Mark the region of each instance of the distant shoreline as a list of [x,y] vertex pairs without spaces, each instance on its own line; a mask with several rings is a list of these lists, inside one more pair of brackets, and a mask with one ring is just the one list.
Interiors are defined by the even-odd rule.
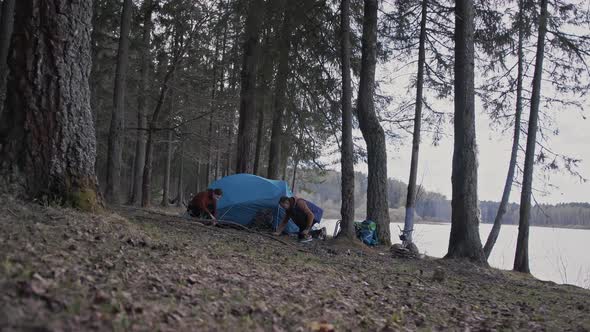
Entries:
[[[554,228],[571,229],[590,230],[590,225],[536,225],[532,224],[529,226],[534,227]],[[436,225],[440,225],[451,224],[451,221],[443,221],[421,220],[416,220],[414,224]],[[403,220],[401,221],[394,221],[390,223],[403,224]],[[331,218],[327,217],[323,219],[335,220],[339,220],[339,218]],[[502,224],[507,226],[510,225],[518,226],[518,224]],[[493,223],[483,223],[481,224],[493,225]],[[356,220],[362,220],[362,218],[356,218]]]
[[[590,226],[586,225],[536,225],[532,224],[529,226],[534,227],[554,228],[573,229],[577,229],[590,230]],[[434,224],[432,225],[441,224],[451,224],[451,222],[449,221],[416,221],[415,224]],[[506,225],[506,226],[510,225],[519,226],[516,224],[503,224],[503,226]],[[483,223],[481,224],[493,225],[493,223]],[[394,223],[400,223],[398,222],[391,222]]]

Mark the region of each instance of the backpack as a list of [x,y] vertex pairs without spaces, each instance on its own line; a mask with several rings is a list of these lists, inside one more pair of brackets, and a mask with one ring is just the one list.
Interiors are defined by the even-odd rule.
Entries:
[[365,220],[362,222],[355,222],[354,224],[357,238],[367,245],[372,246],[377,245],[378,243],[376,228],[377,226],[375,222],[370,220]]

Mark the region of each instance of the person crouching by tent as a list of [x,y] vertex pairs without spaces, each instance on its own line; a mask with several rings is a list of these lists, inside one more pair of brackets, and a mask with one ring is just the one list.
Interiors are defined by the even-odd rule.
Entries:
[[200,192],[192,198],[187,207],[187,211],[191,217],[202,219],[209,219],[213,220],[213,225],[215,225],[217,220],[216,216],[217,210],[217,201],[222,198],[223,193],[221,189],[217,188],[218,189],[209,189],[203,192]]
[[293,197],[289,198],[289,197],[284,196],[279,199],[279,204],[286,212],[281,222],[278,226],[276,231],[272,234],[277,236],[281,234],[287,225],[290,218],[299,228],[299,235],[298,235],[300,242],[308,242],[312,241],[312,235],[314,237],[325,238],[326,234],[325,228],[312,232],[311,229],[314,224],[318,222],[304,199]]

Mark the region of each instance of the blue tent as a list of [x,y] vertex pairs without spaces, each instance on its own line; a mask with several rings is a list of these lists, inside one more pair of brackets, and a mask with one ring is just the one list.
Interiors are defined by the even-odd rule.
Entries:
[[[237,174],[224,177],[212,183],[209,187],[212,189],[219,188],[223,190],[223,194],[217,206],[218,211],[217,214],[220,219],[231,221],[244,225],[249,225],[253,220],[257,212],[263,209],[271,209],[273,212],[273,226],[275,229],[284,214],[284,210],[280,207],[278,203],[281,196],[293,197],[292,193],[285,181],[276,180],[272,180],[249,174]],[[285,232],[291,233],[298,232],[298,227],[290,220]]]

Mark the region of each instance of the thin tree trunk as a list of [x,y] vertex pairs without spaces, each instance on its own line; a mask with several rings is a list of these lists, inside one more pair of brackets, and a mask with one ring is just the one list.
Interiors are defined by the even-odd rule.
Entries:
[[[163,186],[163,191],[162,200],[160,205],[163,207],[168,207],[169,203],[170,181],[171,172],[172,154],[172,147],[173,131],[169,130],[166,145],[167,150],[166,157]],[[167,127],[171,127],[170,121],[167,122]]]
[[[217,106],[216,100],[217,84],[217,70],[218,66],[219,44],[219,38],[216,38],[215,47],[214,57],[213,62],[213,70],[212,85],[211,96],[210,109],[212,112]],[[212,147],[213,133],[213,111],[209,117],[209,124],[207,144],[208,151],[207,158],[206,174],[207,184],[211,179],[211,168],[213,151]]]
[[279,58],[278,67],[275,84],[274,101],[272,121],[268,168],[268,178],[273,179],[279,179],[280,169],[281,151],[283,136],[283,118],[285,113],[287,81],[289,74],[289,55],[291,44],[290,39],[291,31],[290,14],[286,6],[284,11],[280,37],[279,52]]
[[153,138],[156,126],[159,120],[159,116],[161,112],[163,104],[168,92],[170,81],[176,69],[177,63],[180,58],[180,54],[177,59],[174,59],[172,64],[168,70],[165,77],[152,118],[149,124],[146,147],[146,156],[143,176],[142,191],[142,208],[151,205],[151,179],[153,159]]
[[120,199],[121,171],[123,144],[123,128],[125,105],[125,101],[126,79],[128,63],[129,43],[129,34],[131,22],[132,4],[132,0],[124,0],[121,18],[121,25],[119,41],[113,100],[114,104],[111,116],[111,120],[109,133],[107,159],[107,171],[105,197],[108,202],[114,204],[120,204]]
[[384,245],[391,245],[390,230],[390,223],[387,199],[387,156],[384,131],[380,124],[376,114],[374,102],[377,37],[377,20],[378,4],[377,0],[364,0],[364,13],[362,43],[362,50],[361,69],[358,100],[358,115],[359,125],[367,146],[368,172],[367,211],[367,219],[377,222],[377,231],[379,242]]
[[533,79],[533,86],[532,90],[529,123],[527,134],[527,144],[526,148],[522,187],[521,191],[520,214],[516,252],[514,264],[514,270],[519,272],[530,273],[528,254],[528,245],[531,202],[533,175],[535,158],[536,138],[538,127],[538,115],[539,111],[543,66],[545,38],[547,30],[548,11],[547,6],[547,0],[541,0],[541,7],[539,19],[539,28],[536,55],[535,69]]
[[96,140],[90,105],[89,79],[91,70],[91,56],[92,2],[59,0],[42,2],[29,0],[20,0],[16,2],[12,50],[9,60],[8,90],[5,109],[0,120],[0,188],[14,188],[14,193],[44,202],[55,202],[89,211],[100,209],[102,204],[94,169],[96,158]]
[[245,40],[243,46],[243,59],[241,77],[241,83],[238,136],[236,168],[236,173],[252,173],[254,160],[255,148],[254,144],[256,137],[256,81],[258,61],[259,45],[258,39],[263,16],[264,0],[250,0],[246,22],[246,29]]
[[506,212],[514,178],[520,139],[522,107],[523,73],[524,75],[523,64],[524,60],[523,47],[524,30],[523,25],[523,0],[519,1],[519,25],[518,48],[517,55],[518,59],[517,70],[517,81],[516,104],[513,141],[508,171],[501,201],[499,205],[497,213],[495,217],[494,223],[483,249],[486,259],[488,259],[499,235],[503,217]]
[[0,113],[1,115],[6,95],[6,78],[8,70],[8,65],[7,61],[11,38],[13,30],[13,26],[15,6],[15,0],[4,0],[2,4],[2,10],[0,18]]
[[148,123],[147,114],[149,106],[148,101],[149,89],[150,53],[150,43],[152,28],[152,15],[153,9],[152,0],[147,0],[143,3],[144,9],[143,26],[140,59],[141,64],[140,71],[140,92],[138,96],[138,108],[137,117],[138,125],[134,167],[133,184],[133,188],[130,196],[129,203],[135,205],[139,203],[142,193],[142,185],[146,151],[146,131],[148,128]]
[[[214,177],[216,181],[219,177],[220,154],[220,139],[218,138],[216,141],[216,146],[215,153],[216,155]],[[220,136],[221,128],[220,124],[218,124],[217,127],[216,133],[216,137]]]
[[295,190],[296,178],[297,174],[297,170],[299,162],[299,159],[295,156],[294,158],[292,182],[291,188],[294,193]]
[[341,193],[342,197],[341,210],[341,229],[339,236],[351,241],[355,239],[354,218],[354,158],[352,128],[352,106],[351,65],[350,18],[350,0],[342,0],[341,5],[341,47],[342,81],[342,131],[341,154]]
[[182,207],[184,203],[184,186],[183,182],[184,172],[184,141],[181,141],[179,151],[179,170],[177,184],[177,196],[176,207]]
[[419,156],[419,151],[421,130],[422,110],[423,89],[424,79],[425,49],[427,11],[427,0],[422,0],[422,6],[419,43],[417,80],[416,85],[415,115],[414,120],[414,124],[411,159],[410,174],[408,185],[407,193],[403,239],[404,244],[412,243],[412,235],[414,226],[414,222],[416,199],[416,191],[417,175]]
[[[262,176],[260,169],[260,164],[262,152],[262,144],[264,132],[264,120],[265,114],[263,105],[259,105],[258,110],[258,116],[257,133],[255,151],[256,149],[255,155],[254,168],[253,172],[254,174]],[[264,94],[264,90],[259,91]],[[262,104],[264,104],[264,96]]]
[[202,175],[201,168],[201,163],[199,160],[197,163],[197,168],[196,185],[196,192],[200,192],[201,186],[201,179]]
[[472,0],[457,0],[455,10],[455,94],[454,145],[452,177],[452,221],[448,253],[446,258],[467,258],[477,263],[486,264],[485,256],[483,252],[479,232],[478,202],[477,189],[477,153],[475,123],[474,74],[474,8]]

